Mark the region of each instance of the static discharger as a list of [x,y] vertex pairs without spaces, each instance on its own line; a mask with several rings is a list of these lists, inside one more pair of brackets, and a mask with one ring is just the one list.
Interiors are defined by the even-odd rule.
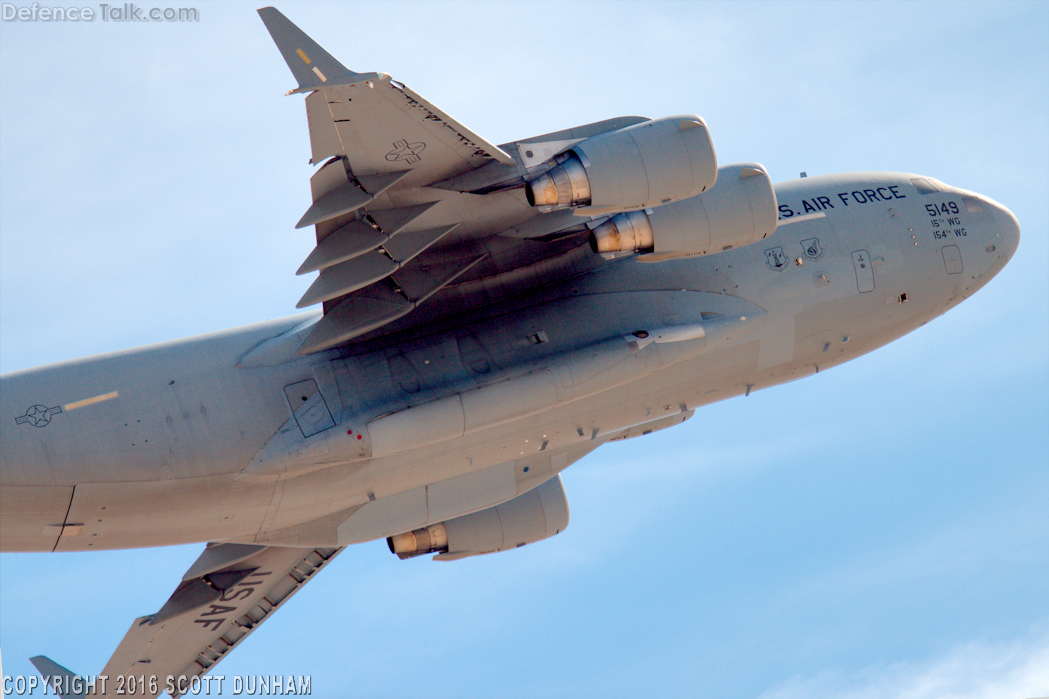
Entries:
[[117,398],[119,397],[119,391],[113,391],[108,393],[85,399],[73,402],[63,406],[63,409],[67,412]]

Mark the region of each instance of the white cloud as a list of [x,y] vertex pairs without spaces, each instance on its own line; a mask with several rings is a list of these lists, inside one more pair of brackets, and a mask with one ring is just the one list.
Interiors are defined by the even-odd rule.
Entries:
[[897,699],[1024,699],[1049,695],[1049,634],[1044,633],[1033,638],[1005,643],[991,643],[976,641],[956,648],[941,657],[921,662],[908,661],[873,665],[853,673],[827,671],[808,678],[796,677],[771,688],[761,695],[759,699],[798,699],[812,697],[822,699],[878,699],[883,697]]

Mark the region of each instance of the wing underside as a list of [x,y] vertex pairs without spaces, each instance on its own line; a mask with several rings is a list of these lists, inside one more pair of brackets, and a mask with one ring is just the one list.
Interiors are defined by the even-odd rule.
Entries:
[[173,594],[158,612],[135,620],[101,673],[90,691],[77,692],[72,673],[46,657],[38,656],[32,660],[55,692],[64,697],[91,696],[105,698],[125,696],[156,697],[166,692],[176,699],[191,692],[192,680],[208,672],[337,555],[342,548],[293,548],[230,544],[209,546],[189,570]]
[[564,212],[540,213],[525,201],[524,179],[557,151],[590,136],[645,120],[637,116],[615,119],[502,146],[493,145],[390,76],[380,73],[357,73],[345,67],[273,7],[258,11],[299,85],[288,93],[304,93],[313,164],[319,165],[311,180],[312,201],[296,227],[315,227],[317,246],[298,269],[299,274],[318,273],[298,307],[323,304],[324,315],[300,347],[301,354],[324,350],[377,332],[389,332],[423,321],[423,316],[413,312],[425,303],[431,318],[490,303],[587,270],[600,262],[600,258],[570,254],[585,245],[587,219]]

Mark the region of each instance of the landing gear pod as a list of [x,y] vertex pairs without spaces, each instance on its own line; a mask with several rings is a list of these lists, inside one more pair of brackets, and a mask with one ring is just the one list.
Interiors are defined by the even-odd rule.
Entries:
[[763,239],[775,231],[777,224],[776,196],[770,180],[762,165],[751,163],[725,166],[718,170],[717,185],[704,194],[654,209],[618,214],[593,229],[590,235],[590,245],[595,252],[604,253],[630,251],[644,254],[647,262],[682,256],[697,256],[715,253],[753,243]]
[[648,121],[587,139],[555,158],[553,168],[527,183],[526,196],[531,205],[547,210],[583,206],[580,212],[588,215],[653,207],[698,195],[713,186],[717,178],[716,157],[707,127],[699,116],[685,115]]
[[555,476],[537,487],[500,505],[420,529],[387,538],[390,551],[405,559],[429,553],[438,553],[434,560],[448,560],[512,549],[556,535],[567,527],[569,519],[568,503],[560,476]]

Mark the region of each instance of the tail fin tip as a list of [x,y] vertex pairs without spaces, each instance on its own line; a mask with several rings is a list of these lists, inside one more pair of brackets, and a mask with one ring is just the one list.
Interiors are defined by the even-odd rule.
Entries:
[[297,82],[299,87],[288,93],[305,92],[337,85],[354,83],[363,81],[367,76],[349,70],[273,6],[257,9],[257,11]]

